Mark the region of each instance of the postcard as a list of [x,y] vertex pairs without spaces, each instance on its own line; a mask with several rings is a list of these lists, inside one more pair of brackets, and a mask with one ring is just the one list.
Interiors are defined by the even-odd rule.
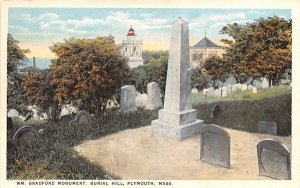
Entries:
[[163,1],[157,2],[125,1],[119,2],[73,1],[3,0],[1,4],[1,119],[1,132],[1,187],[182,187],[300,187],[299,156],[299,98],[299,76],[294,74],[300,68],[297,64],[299,51],[297,47],[299,40],[299,3],[291,0],[286,2],[258,1]]

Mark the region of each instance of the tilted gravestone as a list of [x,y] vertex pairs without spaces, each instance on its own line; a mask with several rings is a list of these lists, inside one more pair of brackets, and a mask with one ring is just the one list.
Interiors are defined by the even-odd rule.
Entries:
[[38,141],[39,137],[39,133],[34,127],[30,126],[21,126],[14,134],[13,139],[14,143],[18,144],[27,145],[32,145],[36,143]]
[[164,136],[181,140],[200,132],[205,122],[197,119],[197,111],[192,108],[191,85],[191,76],[189,52],[189,36],[188,23],[180,17],[172,24],[171,38],[169,54],[167,76],[165,93],[164,108],[159,111],[159,119],[151,121],[151,127],[153,135]]
[[275,178],[278,179],[291,179],[291,170],[290,157],[290,153],[288,149],[284,144],[279,141],[271,140],[263,140],[257,144],[257,153],[259,170],[259,174],[262,175]]
[[79,125],[87,125],[91,123],[93,123],[91,122],[95,119],[94,115],[92,116],[89,112],[85,110],[82,110],[78,112],[77,113],[74,120],[71,120],[69,124],[70,125],[78,124]]
[[275,122],[262,121],[258,121],[258,133],[264,134],[277,135],[277,123]]
[[146,106],[147,109],[154,109],[159,108],[163,106],[161,99],[161,95],[160,97],[161,92],[160,88],[157,82],[152,82],[147,85],[147,90],[148,102]]
[[121,88],[121,93],[120,110],[118,111],[127,113],[125,112],[133,111],[137,110],[136,105],[136,90],[134,85],[126,85]]
[[201,140],[200,157],[201,161],[207,162],[211,164],[220,166],[228,168],[230,168],[230,136],[227,132],[226,130],[219,126],[210,124],[212,125],[205,125],[201,133]]

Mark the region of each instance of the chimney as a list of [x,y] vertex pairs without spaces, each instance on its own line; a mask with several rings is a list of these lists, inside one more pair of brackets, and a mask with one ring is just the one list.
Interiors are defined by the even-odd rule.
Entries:
[[35,57],[33,57],[33,67],[36,67],[36,64]]

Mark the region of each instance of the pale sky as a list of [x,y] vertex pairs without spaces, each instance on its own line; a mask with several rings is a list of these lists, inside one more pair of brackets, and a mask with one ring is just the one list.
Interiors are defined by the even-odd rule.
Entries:
[[15,39],[20,40],[20,47],[30,49],[31,53],[27,55],[28,57],[53,58],[54,54],[49,50],[49,46],[56,42],[60,42],[71,37],[78,38],[94,38],[98,36],[106,36],[110,34],[114,36],[117,44],[121,43],[122,39],[125,39],[131,24],[134,29],[138,39],[142,39],[143,43],[143,50],[169,50],[170,32],[172,23],[180,16],[189,23],[190,41],[190,46],[194,45],[203,38],[206,29],[207,37],[219,45],[223,45],[219,40],[223,38],[228,38],[228,36],[218,34],[222,27],[230,23],[235,23],[244,24],[248,22],[252,22],[261,17],[266,18],[276,16],[282,17],[287,20],[291,18],[291,11],[288,9],[196,9],[160,8],[162,9],[154,8],[150,9],[140,8],[135,9],[129,8],[38,8],[9,8],[8,25],[8,32],[12,34]]

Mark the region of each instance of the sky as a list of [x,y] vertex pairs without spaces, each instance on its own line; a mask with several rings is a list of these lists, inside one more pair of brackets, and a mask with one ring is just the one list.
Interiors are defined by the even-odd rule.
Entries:
[[143,40],[143,50],[169,50],[171,26],[174,21],[180,16],[189,23],[189,28],[190,46],[194,45],[205,36],[206,30],[206,36],[217,44],[222,45],[219,39],[226,38],[229,36],[218,34],[222,27],[232,23],[244,24],[248,22],[252,22],[261,17],[266,18],[276,16],[282,17],[287,20],[291,18],[291,13],[290,9],[203,9],[153,8],[152,9],[138,8],[134,9],[130,8],[36,8],[9,8],[8,23],[8,32],[12,34],[15,39],[20,41],[21,48],[30,49],[31,53],[26,55],[30,58],[32,57],[43,58],[54,58],[55,56],[48,47],[56,43],[72,37],[77,38],[94,38],[98,36],[114,35],[117,45],[126,37],[128,30],[132,26],[138,38]]

